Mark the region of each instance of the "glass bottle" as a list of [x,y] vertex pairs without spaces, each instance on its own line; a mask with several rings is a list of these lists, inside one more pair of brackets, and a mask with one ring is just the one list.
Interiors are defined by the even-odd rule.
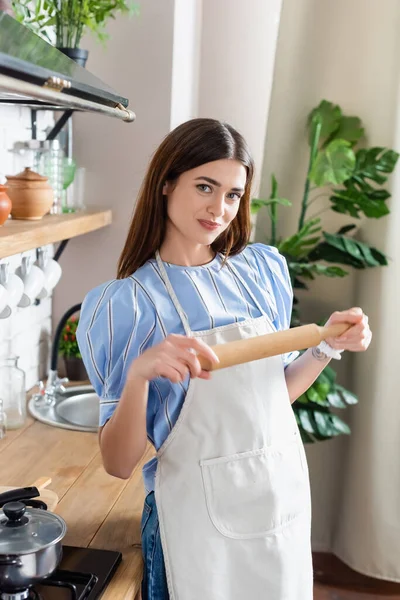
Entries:
[[7,419],[7,429],[18,429],[24,425],[26,418],[26,401],[25,374],[23,370],[18,367],[18,361],[19,357],[12,357],[0,360],[0,397],[3,401],[3,409]]
[[64,183],[64,152],[59,140],[52,140],[48,142],[49,146],[49,151],[43,154],[40,166],[39,173],[48,177],[49,181],[54,193],[54,199],[53,206],[51,210],[51,214],[62,214],[62,207]]
[[6,434],[7,424],[7,420],[6,415],[3,408],[3,401],[0,397],[0,440],[4,438]]

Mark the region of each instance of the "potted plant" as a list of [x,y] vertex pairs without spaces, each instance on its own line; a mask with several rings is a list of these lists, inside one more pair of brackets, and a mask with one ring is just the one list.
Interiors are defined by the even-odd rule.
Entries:
[[[346,277],[349,268],[362,269],[379,267],[387,265],[387,257],[379,250],[357,239],[355,235],[357,231],[356,220],[361,216],[376,219],[384,217],[390,212],[386,202],[392,196],[383,186],[394,169],[399,155],[393,150],[382,147],[366,147],[359,144],[365,134],[359,117],[344,116],[340,107],[324,100],[308,116],[309,152],[309,161],[297,229],[292,235],[284,239],[278,238],[278,206],[290,207],[292,202],[279,196],[276,178],[272,175],[271,193],[269,199],[252,199],[252,213],[257,214],[262,208],[269,213],[271,229],[266,242],[277,247],[286,258],[294,291],[294,308],[292,316],[292,327],[301,323],[297,290],[308,290],[307,282],[318,277]],[[348,426],[331,409],[342,409],[359,401],[354,394],[337,383],[335,370],[330,366],[325,369],[306,393],[292,406],[304,441],[309,442],[329,439],[338,435],[351,433]],[[330,210],[352,217],[355,221],[342,226],[338,231],[330,232],[322,230],[320,214]]]
[[12,5],[14,9],[16,19],[33,30],[37,34],[56,46],[61,51],[82,66],[85,66],[89,51],[80,48],[81,39],[86,30],[90,30],[102,44],[109,38],[105,31],[105,25],[110,18],[115,18],[117,14],[122,13],[131,15],[138,14],[139,10],[138,4],[130,0],[12,0]]
[[76,332],[79,321],[75,316],[72,316],[66,323],[61,333],[59,345],[59,354],[63,356],[64,360],[66,375],[72,381],[78,381],[87,380],[88,376],[81,357],[76,337]]

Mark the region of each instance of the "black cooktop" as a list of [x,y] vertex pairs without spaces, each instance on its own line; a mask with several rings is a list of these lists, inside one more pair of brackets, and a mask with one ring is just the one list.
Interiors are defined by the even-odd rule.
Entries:
[[[115,572],[122,558],[121,553],[113,551],[63,546],[63,557],[58,569],[46,580],[30,589],[28,596],[20,596],[21,600],[25,598],[29,600],[95,600],[99,599]],[[0,599],[4,598],[0,589]],[[18,599],[18,594],[11,597]],[[9,597],[4,594],[5,599]]]

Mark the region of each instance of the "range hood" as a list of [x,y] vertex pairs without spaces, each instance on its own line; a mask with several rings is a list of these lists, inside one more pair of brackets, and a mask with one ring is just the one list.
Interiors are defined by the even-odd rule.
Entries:
[[136,116],[128,107],[128,100],[118,94],[103,82],[31,31],[4,12],[0,10],[0,104],[17,104],[37,109],[68,110],[75,110],[95,112],[118,118],[131,123]]

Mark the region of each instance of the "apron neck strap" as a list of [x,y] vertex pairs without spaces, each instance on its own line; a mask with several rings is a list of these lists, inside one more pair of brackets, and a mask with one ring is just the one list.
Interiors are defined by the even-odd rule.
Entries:
[[163,262],[161,258],[158,250],[157,249],[155,256],[160,272],[162,278],[172,301],[182,322],[186,335],[190,337],[192,336],[192,331],[191,331],[188,319],[181,305],[178,300],[168,276]]

